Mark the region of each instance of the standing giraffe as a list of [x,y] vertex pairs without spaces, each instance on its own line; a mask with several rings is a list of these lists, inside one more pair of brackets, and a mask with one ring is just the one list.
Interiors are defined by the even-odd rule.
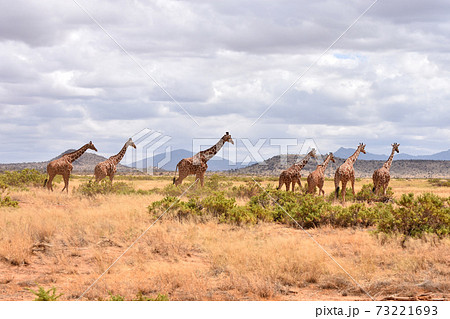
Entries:
[[109,176],[111,183],[112,183],[114,177],[117,170],[117,166],[119,162],[123,159],[128,147],[130,146],[136,149],[136,146],[130,137],[118,154],[113,156],[106,160],[97,164],[94,171],[96,182],[99,182],[107,176]]
[[82,155],[86,152],[87,149],[97,150],[91,140],[88,144],[86,144],[79,149],[73,152],[66,154],[61,157],[50,162],[47,166],[47,170],[48,178],[44,182],[44,188],[46,185],[49,190],[53,191],[52,182],[56,175],[62,175],[64,180],[65,185],[62,191],[66,190],[68,194],[68,190],[69,178],[73,167],[72,163]]
[[399,149],[398,148],[400,144],[394,143],[395,144],[391,144],[392,148],[391,155],[381,168],[374,171],[373,176],[373,183],[374,185],[373,192],[378,195],[379,190],[383,187],[383,194],[386,195],[386,191],[390,180],[390,168],[393,160],[394,154],[395,152],[399,153]]
[[286,191],[288,191],[292,182],[292,191],[294,191],[295,185],[297,182],[301,188],[301,171],[307,163],[311,157],[316,158],[316,152],[314,148],[298,163],[295,163],[290,167],[286,170],[282,171],[279,178],[279,186],[276,188],[280,190],[284,183],[286,186]]
[[347,182],[351,180],[353,196],[355,194],[355,190],[354,186],[355,180],[355,172],[353,166],[357,159],[360,153],[366,154],[365,148],[366,144],[360,143],[356,150],[354,154],[347,159],[341,166],[339,166],[335,173],[334,179],[335,187],[336,198],[338,198],[339,192],[339,183],[342,182],[342,199],[345,203],[346,186]]
[[329,153],[323,163],[317,166],[316,170],[310,173],[307,178],[308,186],[308,193],[314,194],[316,186],[319,188],[319,196],[322,192],[323,197],[325,193],[324,193],[323,189],[325,172],[329,161],[335,162],[334,156],[333,153]]
[[[173,184],[180,185],[185,178],[189,175],[196,174],[196,179],[200,179],[201,187],[204,183],[204,175],[208,167],[207,162],[221,149],[225,142],[234,143],[229,132],[225,132],[227,133],[212,147],[200,152],[189,158],[182,159],[176,166],[175,175],[173,179]],[[179,175],[178,179],[176,179],[176,173],[178,169]]]

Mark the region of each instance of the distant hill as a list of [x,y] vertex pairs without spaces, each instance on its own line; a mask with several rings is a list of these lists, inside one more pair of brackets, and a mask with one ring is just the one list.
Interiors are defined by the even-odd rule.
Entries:
[[[391,169],[391,177],[402,178],[450,178],[450,161],[432,160],[398,160],[393,162]],[[303,157],[296,155],[277,155],[261,163],[251,165],[247,167],[230,171],[234,174],[275,176],[279,175],[282,171],[290,166]],[[373,172],[384,164],[385,160],[357,160],[354,166],[357,177],[372,177]],[[336,158],[336,163],[330,163],[327,168],[326,176],[333,177],[336,168],[344,162],[345,158]],[[311,159],[302,171],[302,177],[305,177],[316,168],[317,164],[314,159]]]
[[[208,161],[208,171],[224,171],[232,169],[239,169],[248,165],[235,164],[237,165],[232,165],[228,160],[218,156],[216,156]],[[184,158],[188,158],[193,156],[193,152],[182,149],[178,149],[172,151],[168,162],[161,166],[161,169],[168,171],[174,171],[178,162]],[[154,156],[155,157],[150,157],[145,160],[141,160],[134,163],[129,166],[136,167],[140,169],[146,166],[153,166],[157,167],[158,163],[162,163],[166,157],[166,153],[161,153]]]
[[[420,155],[416,156],[400,152],[394,156],[394,161],[401,160],[445,160],[450,161],[450,149],[448,150],[437,153],[430,155]],[[383,155],[375,154],[368,152],[365,154],[360,154],[357,160],[382,160],[386,161],[389,155]],[[340,147],[337,151],[333,153],[336,157],[344,158],[348,158],[350,156],[355,152],[355,148],[346,148]]]
[[[73,163],[74,168],[72,172],[78,174],[93,174],[95,166],[100,162],[101,162],[107,159],[94,153],[87,151],[79,158],[75,161]],[[31,169],[35,169],[44,173],[46,172],[46,168],[49,162],[62,156],[68,153],[75,151],[74,149],[69,149],[56,157],[44,162],[15,163],[7,164],[0,164],[0,171],[4,171],[21,170],[27,168]],[[142,174],[141,172],[135,169],[119,164],[117,167],[117,174]]]

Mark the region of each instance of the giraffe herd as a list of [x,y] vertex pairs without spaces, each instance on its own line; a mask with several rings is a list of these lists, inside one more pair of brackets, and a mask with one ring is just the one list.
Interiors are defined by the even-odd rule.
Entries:
[[[226,142],[233,144],[234,142],[228,131],[223,137],[213,146],[190,157],[182,159],[176,166],[175,175],[173,182],[176,186],[180,185],[185,178],[190,175],[196,175],[196,180],[200,181],[202,187],[204,183],[204,176],[208,167],[207,162],[216,155]],[[44,182],[44,186],[49,190],[53,191],[52,182],[56,175],[63,175],[64,185],[63,191],[68,192],[69,178],[73,168],[72,163],[82,155],[89,149],[97,151],[91,140],[90,142],[73,152],[64,155],[59,158],[52,161],[47,165],[47,171],[48,177]],[[339,196],[340,184],[342,184],[342,201],[345,202],[346,186],[350,180],[353,194],[355,196],[355,171],[353,166],[361,152],[365,154],[365,144],[360,143],[354,153],[346,159],[344,163],[337,168],[334,177],[336,199]],[[294,164],[280,173],[278,190],[285,184],[286,191],[294,191],[295,184],[299,184],[301,191],[301,171],[306,165],[311,157],[317,159],[315,148],[313,149],[299,162]],[[112,156],[106,160],[97,164],[94,171],[95,182],[99,182],[107,176],[113,181],[119,163],[123,158],[129,146],[137,149],[134,143],[130,137],[118,154]],[[390,169],[395,152],[400,153],[398,148],[400,144],[394,143],[392,147],[391,155],[381,168],[375,170],[372,177],[373,181],[373,192],[378,195],[382,189],[384,195],[385,194],[390,180]],[[314,194],[316,186],[319,190],[319,196],[326,194],[323,190],[325,178],[325,171],[330,161],[335,163],[334,153],[328,153],[322,164],[317,165],[316,169],[307,176],[307,193]],[[178,170],[178,178],[175,177]]]

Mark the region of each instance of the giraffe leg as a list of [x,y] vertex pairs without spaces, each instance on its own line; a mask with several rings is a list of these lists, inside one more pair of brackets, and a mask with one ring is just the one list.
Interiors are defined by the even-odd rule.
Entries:
[[339,187],[340,179],[337,173],[337,171],[334,178],[335,190],[336,199],[337,199],[339,195]]
[[109,178],[112,184],[115,174],[111,174],[109,177]]
[[198,180],[200,184],[201,187],[205,186],[204,185],[204,179],[205,171],[197,171],[196,174],[196,181]]
[[319,192],[319,197],[322,192],[323,197],[325,193],[324,193],[323,189],[324,181],[323,182],[322,180],[318,182]]
[[181,170],[180,172],[179,170],[179,175],[178,179],[176,179],[174,184],[177,186],[181,184],[182,184],[182,182],[188,175],[185,171]]
[[65,185],[62,191],[66,190],[67,194],[68,192],[69,179],[70,175],[66,174],[65,174],[64,173],[63,178]]
[[53,191],[53,187],[52,182],[55,176],[56,175],[50,175],[49,173],[49,178],[47,182],[47,188],[49,191]]
[[342,181],[342,198],[343,202],[345,202],[346,188],[347,181]]
[[351,179],[352,191],[354,197],[355,195],[355,178],[353,175]]
[[279,181],[279,187],[278,185],[277,190],[280,190],[284,183],[283,180],[282,176],[280,174]]
[[285,181],[286,189],[286,191],[289,191],[291,184],[290,186],[291,182],[289,181]]

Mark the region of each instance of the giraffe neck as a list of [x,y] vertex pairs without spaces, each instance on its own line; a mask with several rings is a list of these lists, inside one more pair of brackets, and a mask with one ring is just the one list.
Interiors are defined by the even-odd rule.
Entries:
[[215,144],[215,145],[205,150],[198,153],[201,156],[206,160],[206,162],[211,159],[214,155],[216,155],[219,150],[221,149],[224,144],[224,142],[222,138]]
[[311,156],[311,155],[309,152],[303,159],[300,163],[297,163],[293,165],[293,170],[298,171],[299,171],[305,167],[309,160]]
[[383,166],[389,170],[390,170],[390,169],[393,159],[395,151],[394,148],[393,148],[390,156]]
[[112,160],[115,165],[117,165],[123,158],[126,152],[128,145],[128,143],[125,143],[125,144],[119,153],[115,155],[110,157],[109,159]]
[[71,164],[73,162],[86,152],[89,146],[89,144],[86,144],[76,151],[73,152],[65,155],[68,159],[68,160]]
[[356,161],[361,151],[361,147],[358,147],[354,154],[347,159],[346,162],[347,163],[351,165],[353,165]]
[[331,155],[328,155],[324,162],[322,164],[320,168],[321,172],[325,172],[326,169],[329,162],[331,158]]

